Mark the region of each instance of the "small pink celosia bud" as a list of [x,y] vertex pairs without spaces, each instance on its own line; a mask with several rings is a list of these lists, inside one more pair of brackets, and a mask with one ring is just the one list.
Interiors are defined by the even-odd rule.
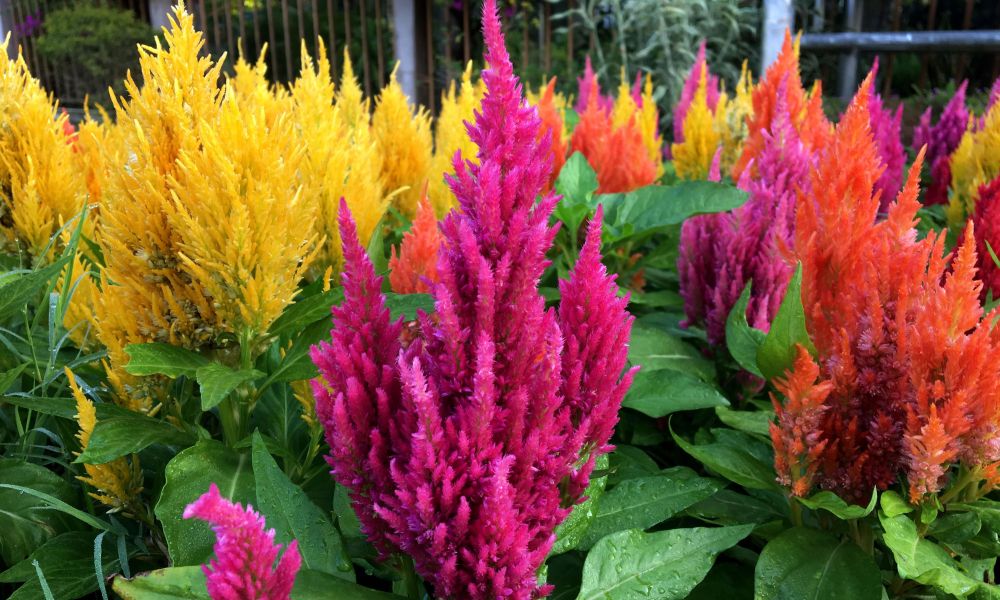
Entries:
[[249,505],[245,508],[221,496],[216,485],[212,483],[208,491],[185,508],[183,518],[197,518],[210,523],[218,539],[214,547],[215,558],[202,568],[206,576],[208,593],[213,600],[285,600],[289,598],[301,560],[296,541],[289,543],[276,566],[280,545],[274,543],[275,530],[265,530],[265,519]]

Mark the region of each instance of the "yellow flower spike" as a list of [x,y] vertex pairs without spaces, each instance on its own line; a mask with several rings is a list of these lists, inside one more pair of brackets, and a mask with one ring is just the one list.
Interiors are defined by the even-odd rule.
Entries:
[[983,126],[976,130],[974,119],[970,119],[969,125],[958,146],[952,155],[950,163],[952,178],[949,203],[946,212],[949,222],[953,224],[960,224],[975,211],[979,187],[993,180],[1000,172],[1000,104],[995,104],[985,116]]
[[[290,383],[293,393],[294,398],[299,402],[302,408],[301,418],[306,423],[310,430],[318,428],[319,424],[316,417],[315,408],[315,403],[310,380],[295,381]],[[317,380],[322,381],[322,379]]]
[[340,89],[337,95],[336,103],[341,112],[343,120],[351,127],[355,128],[362,124],[369,125],[371,121],[370,116],[370,101],[364,97],[360,84],[353,70],[353,65],[346,47],[344,53],[344,64],[341,77]]
[[[78,480],[94,488],[90,496],[109,507],[114,511],[128,511],[135,503],[143,488],[143,479],[138,456],[134,454],[127,458],[122,456],[110,462],[96,465],[84,464],[85,476],[77,476]],[[70,385],[71,391],[76,403],[77,412],[76,417],[79,428],[77,437],[82,451],[87,448],[92,433],[97,423],[95,406],[83,393],[77,383],[74,374],[67,366],[64,371]]]
[[453,159],[456,151],[460,151],[464,160],[477,162],[478,147],[469,137],[465,123],[474,121],[474,111],[479,109],[484,92],[482,82],[472,84],[472,64],[470,60],[464,72],[457,92],[453,81],[446,93],[442,94],[440,111],[434,127],[434,151],[428,186],[428,195],[434,207],[436,215],[440,218],[456,206],[455,200],[445,180],[445,175],[454,174]]
[[68,222],[82,210],[86,194],[84,179],[76,176],[77,166],[73,154],[72,141],[63,130],[68,115],[59,113],[57,105],[32,76],[20,52],[15,60],[8,55],[9,36],[0,46],[0,252],[26,252],[37,265],[52,258],[58,244],[49,244],[61,223]]
[[644,84],[642,95],[642,106],[637,122],[642,133],[643,140],[650,158],[657,163],[657,180],[664,174],[663,155],[663,140],[659,132],[659,114],[653,94],[654,90],[651,75],[647,73]]
[[707,178],[714,155],[720,143],[720,137],[714,126],[714,117],[707,103],[707,81],[706,70],[703,66],[700,75],[699,86],[683,123],[684,141],[680,144],[672,144],[675,170],[678,177],[684,180],[697,180]]
[[288,94],[282,86],[273,86],[267,78],[266,58],[268,49],[265,43],[256,63],[252,65],[245,60],[241,49],[240,56],[234,67],[234,75],[228,78],[231,88],[241,104],[263,106],[268,126],[272,125],[278,117],[290,109],[290,99]]
[[741,74],[734,91],[735,95],[730,98],[724,91],[720,96],[716,109],[714,121],[714,127],[719,135],[723,150],[721,157],[721,172],[729,172],[742,152],[742,142],[746,137],[748,130],[746,121],[753,113],[752,95],[753,87],[752,75],[749,73],[747,60],[743,62]]
[[[362,243],[367,244],[388,207],[382,180],[381,159],[367,119],[367,106],[361,99],[359,88],[356,95],[348,83],[334,104],[335,95],[325,48],[320,40],[316,64],[303,47],[302,70],[299,78],[291,88],[292,115],[305,155],[300,171],[303,185],[303,198],[317,207],[314,231],[318,238],[325,240],[308,274],[309,278],[314,280],[322,276],[328,268],[339,274],[343,261],[337,221],[341,197],[345,199],[357,225],[357,232]],[[353,80],[353,75],[345,74],[345,82]]]
[[372,128],[383,162],[383,175],[386,189],[390,194],[402,189],[407,188],[392,197],[393,204],[402,214],[409,218],[414,216],[430,172],[432,140],[429,116],[423,108],[411,108],[407,98],[397,80],[394,71],[388,84],[381,92],[372,117]]

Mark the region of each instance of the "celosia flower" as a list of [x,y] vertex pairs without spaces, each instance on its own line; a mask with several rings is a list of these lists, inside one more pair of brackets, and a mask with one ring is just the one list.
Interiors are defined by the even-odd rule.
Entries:
[[931,126],[932,110],[929,106],[921,116],[919,124],[914,128],[913,137],[913,149],[918,152],[921,147],[926,146],[925,155],[927,164],[936,165],[939,159],[947,157],[956,149],[967,127],[969,120],[969,111],[965,103],[967,86],[968,81],[963,81],[945,107],[935,125]]
[[430,119],[427,112],[423,108],[412,109],[393,72],[389,83],[380,93],[372,118],[372,128],[379,152],[382,158],[383,179],[385,188],[392,195],[392,203],[402,214],[410,218],[414,216],[425,185],[430,174],[432,143]]
[[465,69],[457,95],[453,81],[446,94],[442,94],[440,111],[435,124],[434,152],[429,180],[428,194],[438,216],[442,217],[453,208],[454,198],[448,187],[445,177],[454,173],[452,163],[456,152],[461,151],[463,156],[472,157],[476,156],[476,148],[469,136],[464,123],[473,121],[475,111],[479,109],[484,90],[482,83],[472,84],[472,65],[471,60]]
[[[748,323],[767,332],[782,300],[792,270],[782,253],[792,242],[797,192],[809,190],[809,171],[816,159],[800,139],[780,101],[777,115],[772,124],[773,132],[764,132],[765,143],[757,160],[754,178],[747,169],[738,186],[749,193],[748,202],[731,212],[699,216],[686,220],[682,227],[678,267],[681,294],[685,299],[686,324],[704,324],[711,345],[724,344],[726,319],[747,283],[753,281],[747,313]],[[696,104],[688,118],[696,114]]]
[[975,211],[971,220],[974,225],[977,258],[978,258],[977,270],[979,278],[983,283],[982,300],[986,300],[987,292],[992,292],[993,299],[1000,298],[1000,269],[994,261],[990,251],[1000,257],[1000,176],[979,189]]
[[878,70],[878,60],[876,59],[871,71],[872,88],[870,92],[869,106],[871,131],[876,144],[879,157],[883,170],[876,184],[876,190],[881,193],[880,213],[884,214],[898,193],[902,184],[905,153],[901,139],[901,125],[903,105],[899,105],[895,112],[883,107],[883,100],[875,89],[875,80]]
[[607,111],[612,110],[614,103],[614,99],[601,93],[600,86],[595,73],[593,70],[591,60],[588,54],[585,59],[585,66],[583,76],[577,80],[578,84],[578,92],[577,99],[574,109],[579,113],[585,111],[592,101],[601,109]]
[[536,575],[554,540],[553,532],[585,489],[596,457],[604,452],[632,372],[622,377],[632,319],[599,259],[601,211],[590,223],[585,247],[570,279],[562,284],[559,311],[547,310],[537,287],[555,231],[547,223],[558,197],[547,195],[536,201],[550,174],[549,147],[537,137],[540,123],[534,110],[525,105],[504,45],[494,0],[486,0],[483,19],[489,68],[481,74],[488,90],[469,134],[479,147],[478,164],[455,160],[456,174],[451,183],[461,206],[441,224],[444,243],[438,267],[440,282],[434,289],[436,314],[418,316],[414,339],[401,343],[401,321],[391,322],[372,264],[356,239],[346,207],[341,216],[345,248],[344,303],[333,308],[332,341],[312,350],[321,376],[314,384],[319,419],[324,423],[334,475],[347,488],[366,534],[383,556],[399,550],[409,554],[438,597],[529,599],[550,591],[539,587]]
[[550,151],[553,168],[549,181],[545,187],[545,191],[551,190],[567,158],[568,136],[563,115],[565,104],[565,98],[555,92],[556,77],[553,77],[544,89],[532,103],[536,108],[542,124],[539,133],[540,137],[548,134],[550,141]]
[[954,224],[961,223],[967,216],[974,213],[980,187],[1000,175],[1000,104],[995,104],[987,112],[981,126],[977,128],[975,123],[970,123],[958,146],[950,158],[951,182],[951,193],[949,199],[949,205],[946,211],[949,221]]
[[720,95],[714,114],[714,127],[719,136],[722,148],[721,161],[721,166],[728,174],[742,152],[742,144],[748,133],[747,122],[753,113],[752,93],[754,88],[753,80],[748,68],[748,64],[745,60],[741,69],[741,74],[735,88],[735,95],[730,97],[724,90]]
[[[121,457],[102,464],[83,464],[86,475],[76,478],[96,490],[88,494],[114,511],[124,511],[128,513],[135,508],[134,504],[143,488],[143,478],[138,456],[133,454],[129,458]],[[82,392],[71,370],[67,366],[64,370],[76,405],[76,418],[79,428],[77,435],[81,451],[86,450],[97,422],[95,405]]]
[[[869,77],[862,85],[812,174],[812,193],[801,194],[797,210],[794,255],[803,264],[802,298],[808,330],[817,350],[817,363],[802,353],[787,381],[816,381],[813,364],[819,365],[819,385],[831,385],[816,432],[796,431],[790,424],[816,421],[802,410],[818,411],[816,403],[796,404],[790,395],[771,437],[785,458],[778,459],[779,477],[790,482],[804,481],[792,489],[798,495],[808,494],[808,481],[800,473],[853,502],[867,501],[873,488],[886,489],[904,472],[913,503],[942,488],[952,459],[985,476],[1000,457],[1000,448],[995,442],[1000,420],[1000,366],[993,360],[998,342],[979,302],[981,285],[974,279],[976,257],[974,236],[970,228],[950,270],[943,254],[943,235],[932,235],[918,241],[913,225],[918,208],[917,185],[922,157],[918,156],[905,185],[883,222],[875,222],[879,201],[874,189],[880,171],[877,149],[870,130]],[[812,444],[824,444],[820,456],[790,452],[788,440],[803,439],[804,432]]]
[[640,132],[649,158],[656,166],[656,180],[664,174],[662,141],[658,129],[658,121],[659,117],[655,102],[652,97],[652,83],[651,78],[647,77],[645,91],[637,100],[635,94],[636,88],[630,89],[626,82],[624,70],[623,70],[617,98],[612,110],[613,125],[617,128],[627,126],[631,122]]
[[733,179],[738,180],[743,172],[760,153],[765,142],[764,132],[771,131],[772,122],[779,113],[778,107],[779,101],[783,107],[780,111],[791,116],[791,121],[801,140],[809,150],[821,149],[826,146],[832,132],[832,127],[822,111],[822,86],[817,82],[809,94],[802,87],[798,58],[799,50],[798,41],[793,42],[787,30],[781,53],[752,91],[753,110],[747,122],[747,132],[742,147],[742,151],[731,172]]
[[410,230],[403,235],[403,239],[398,252],[393,247],[389,265],[389,279],[393,291],[400,294],[427,293],[431,286],[438,281],[437,267],[441,238],[434,209],[426,196],[421,202]]
[[775,452],[775,465],[779,482],[790,487],[795,496],[806,496],[812,487],[827,441],[821,438],[823,413],[829,409],[825,403],[833,385],[828,381],[817,383],[819,369],[805,348],[800,345],[797,350],[798,354],[792,371],[784,378],[774,380],[775,389],[786,399],[782,403],[771,393],[771,399],[775,410],[777,421],[769,426]]
[[51,259],[58,244],[49,245],[53,236],[62,225],[72,220],[83,208],[86,201],[84,183],[76,174],[74,152],[65,131],[69,119],[65,113],[59,114],[49,95],[43,90],[38,80],[32,77],[20,51],[16,59],[9,56],[9,37],[0,43],[0,251],[14,254],[26,253],[37,265]]
[[184,509],[184,519],[196,518],[210,523],[216,535],[214,550],[215,558],[201,568],[205,574],[208,594],[214,600],[287,600],[290,596],[296,575],[302,563],[295,539],[289,543],[279,559],[280,546],[274,542],[275,529],[265,530],[265,519],[248,504],[246,508],[223,497],[215,483],[211,483],[208,491]]
[[702,67],[701,78],[693,99],[687,108],[683,122],[683,142],[672,144],[671,151],[674,161],[675,172],[680,179],[689,180],[697,180],[706,178],[717,150],[720,146],[720,137],[714,126],[712,110],[707,102],[707,67]]
[[691,105],[699,89],[702,85],[701,81],[704,74],[705,78],[705,102],[710,112],[714,113],[720,97],[718,77],[711,74],[707,66],[706,53],[706,43],[704,39],[700,44],[696,59],[684,83],[679,100],[674,109],[673,121],[674,133],[674,143],[679,144],[685,141],[684,124]]

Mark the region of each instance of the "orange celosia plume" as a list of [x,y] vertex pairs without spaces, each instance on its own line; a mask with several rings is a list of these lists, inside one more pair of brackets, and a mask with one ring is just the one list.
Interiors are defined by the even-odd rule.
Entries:
[[596,97],[592,95],[575,128],[571,140],[571,152],[581,152],[596,172],[599,184],[598,193],[626,192],[654,183],[657,175],[657,163],[650,158],[635,116],[631,116],[625,124],[615,127],[612,113],[600,107]]
[[550,150],[553,167],[548,186],[550,190],[565,162],[568,146],[563,115],[556,103],[555,88],[556,80],[554,76],[549,82],[540,96],[536,105],[542,124],[539,134],[540,136],[549,135],[551,144]]
[[438,281],[437,269],[438,253],[442,240],[433,206],[425,194],[418,208],[411,229],[403,235],[403,240],[398,255],[394,247],[389,263],[390,272],[389,277],[391,286],[394,292],[399,294],[426,293],[430,291],[430,284]]

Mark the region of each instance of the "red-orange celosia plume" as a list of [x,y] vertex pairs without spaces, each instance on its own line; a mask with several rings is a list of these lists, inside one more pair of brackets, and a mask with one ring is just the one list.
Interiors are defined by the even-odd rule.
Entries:
[[389,277],[392,290],[398,294],[425,293],[430,292],[430,284],[438,282],[437,266],[438,254],[442,239],[433,207],[425,193],[419,206],[410,230],[403,235],[403,239],[398,252],[393,247],[389,265],[390,270]]

